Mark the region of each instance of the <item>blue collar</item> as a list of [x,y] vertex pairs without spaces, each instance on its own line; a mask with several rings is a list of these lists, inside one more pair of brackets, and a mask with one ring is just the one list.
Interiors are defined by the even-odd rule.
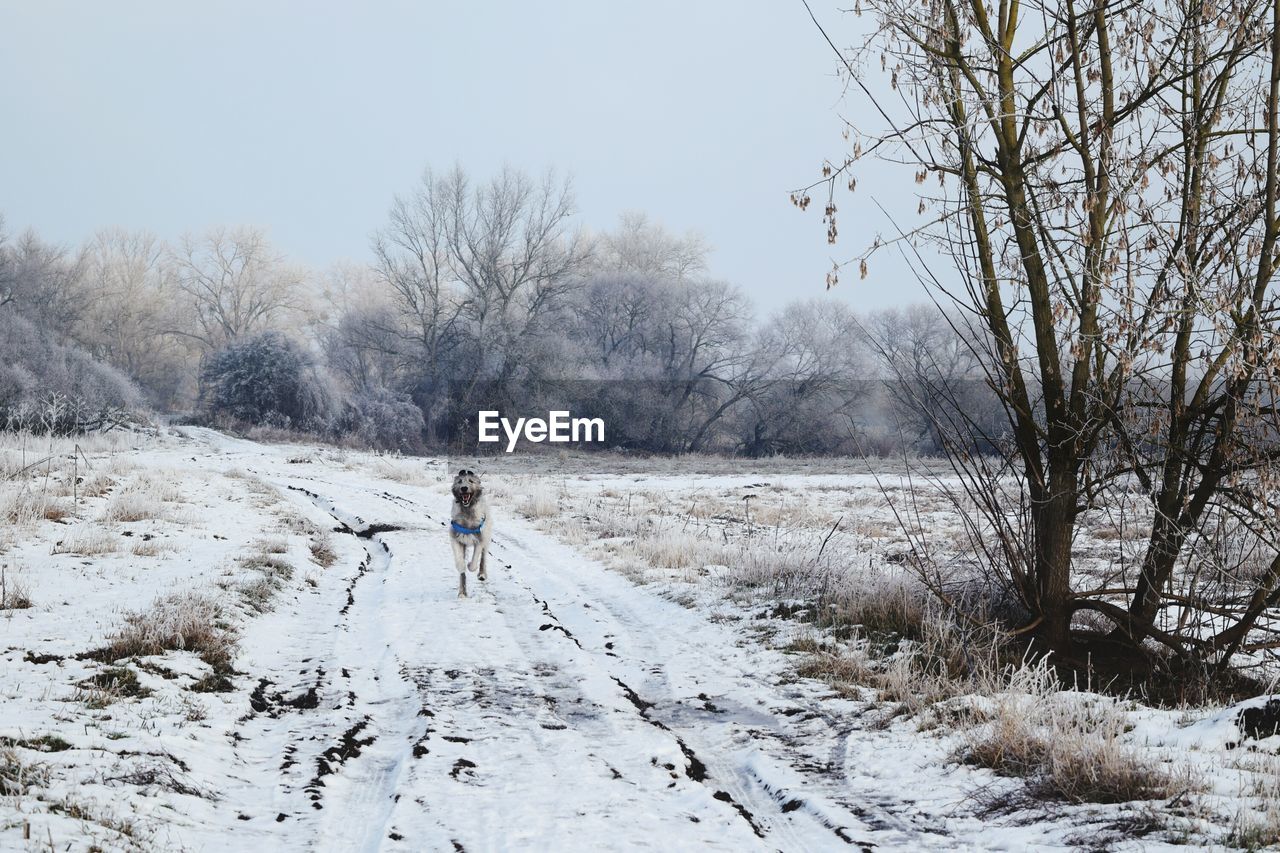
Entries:
[[451,525],[452,531],[459,534],[474,535],[479,535],[483,528],[486,519],[482,519],[479,525],[473,529],[464,526],[455,521],[451,521]]

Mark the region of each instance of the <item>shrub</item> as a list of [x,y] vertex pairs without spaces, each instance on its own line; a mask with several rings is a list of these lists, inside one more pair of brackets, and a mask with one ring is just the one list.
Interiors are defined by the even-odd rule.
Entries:
[[213,355],[201,373],[202,399],[207,412],[215,418],[222,417],[249,424],[322,432],[328,428],[334,409],[334,396],[327,381],[319,372],[313,359],[294,342],[277,332],[267,332],[234,342]]
[[421,409],[406,395],[396,393],[384,388],[375,388],[355,393],[350,399],[344,425],[345,431],[353,435],[364,445],[375,449],[407,452],[420,449],[423,445],[425,422]]
[[55,342],[44,332],[9,308],[0,309],[0,427],[69,434],[110,426],[144,410],[141,393],[123,373],[96,360],[81,348]]

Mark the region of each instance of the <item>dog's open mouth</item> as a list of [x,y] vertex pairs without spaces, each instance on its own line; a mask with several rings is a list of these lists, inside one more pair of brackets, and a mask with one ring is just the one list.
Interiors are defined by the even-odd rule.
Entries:
[[469,506],[472,500],[472,494],[468,492],[466,493],[460,493],[460,502],[465,506]]

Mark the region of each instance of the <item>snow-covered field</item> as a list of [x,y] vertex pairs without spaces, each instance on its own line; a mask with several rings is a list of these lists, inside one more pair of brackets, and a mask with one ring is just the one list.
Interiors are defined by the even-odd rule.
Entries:
[[[310,850],[719,849],[723,850],[1161,848],[1249,841],[1248,828],[1275,817],[1278,736],[1240,745],[1239,709],[1154,710],[1086,694],[1058,694],[1026,670],[1002,696],[956,696],[909,714],[869,689],[836,689],[826,680],[802,677],[796,649],[814,633],[741,572],[775,573],[798,548],[829,547],[849,572],[883,577],[902,548],[875,477],[823,463],[772,462],[740,471],[733,462],[542,456],[487,461],[497,525],[488,583],[460,601],[447,540],[449,460],[396,459],[327,448],[255,444],[196,428],[55,443],[51,461],[41,439],[0,442],[0,565],[0,849]],[[1018,800],[1023,782],[958,762],[957,752],[992,727],[1043,715],[1048,707],[1094,728],[1105,748],[1140,752],[1186,785],[1162,800],[1106,805]],[[914,510],[923,523],[943,524],[944,504],[923,494]]]

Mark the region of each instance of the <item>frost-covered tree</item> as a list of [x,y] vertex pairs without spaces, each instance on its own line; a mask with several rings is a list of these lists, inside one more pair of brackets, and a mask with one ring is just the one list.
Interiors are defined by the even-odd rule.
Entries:
[[767,368],[734,417],[735,436],[741,450],[749,455],[864,452],[867,448],[864,440],[869,421],[877,420],[868,406],[878,389],[870,376],[868,352],[857,343],[857,321],[846,305],[827,299],[816,299],[789,304],[769,320],[758,335],[757,360]]
[[522,386],[537,378],[548,357],[547,341],[557,333],[567,295],[579,287],[588,245],[571,224],[574,206],[570,184],[549,174],[540,180],[508,168],[486,182],[475,183],[459,168],[440,176],[428,170],[416,188],[395,200],[388,223],[374,242],[378,273],[389,286],[400,321],[398,330],[415,355],[416,371],[409,383],[424,410],[442,415],[432,418],[435,427],[447,430],[457,414],[475,410],[479,393],[492,405],[514,400]]
[[593,266],[596,271],[604,273],[622,273],[640,276],[650,280],[687,281],[705,274],[710,247],[702,236],[694,232],[678,235],[672,233],[640,212],[629,212],[622,215],[616,228],[597,237]]
[[889,375],[885,380],[885,413],[893,419],[907,448],[932,455],[947,452],[947,442],[964,439],[965,447],[991,453],[1008,432],[998,397],[988,386],[975,339],[977,335],[958,314],[949,316],[933,304],[920,304],[871,312],[858,323],[858,339],[877,356]]
[[83,309],[76,326],[76,338],[94,355],[130,375],[161,407],[174,408],[189,403],[194,392],[196,355],[187,337],[167,333],[181,322],[181,312],[175,304],[173,282],[165,244],[152,234],[107,228],[97,234],[86,249],[83,276]]
[[4,275],[0,287],[0,301],[17,311],[43,331],[60,338],[71,338],[84,309],[83,289],[84,253],[44,241],[34,231],[28,230],[12,241],[0,240],[0,275]]
[[376,449],[405,452],[421,449],[426,422],[421,409],[406,395],[375,387],[360,391],[350,396],[344,430],[365,445]]
[[617,426],[614,435],[620,445],[663,451],[700,450],[722,445],[724,419],[755,389],[762,378],[761,351],[751,346],[752,310],[748,300],[737,287],[693,275],[703,267],[705,247],[694,237],[678,237],[636,218],[624,222],[620,233],[597,238],[608,250],[598,252],[582,289],[574,294],[566,321],[568,336],[577,346],[577,358],[584,375],[598,382],[588,406]]

